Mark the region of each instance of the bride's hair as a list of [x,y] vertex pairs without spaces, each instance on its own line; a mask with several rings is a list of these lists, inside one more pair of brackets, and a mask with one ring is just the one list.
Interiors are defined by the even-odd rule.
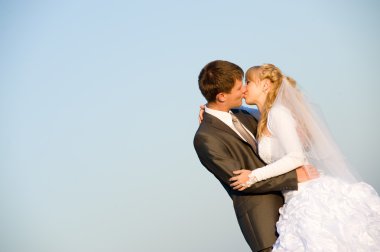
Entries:
[[[252,67],[247,70],[246,75],[252,75],[256,77],[261,81],[267,78],[272,84],[272,89],[269,90],[264,106],[263,110],[261,114],[260,119],[258,126],[257,133],[257,137],[259,140],[262,136],[267,125],[268,118],[268,114],[274,103],[278,93],[280,87],[283,80],[284,76],[279,68],[272,64],[264,64],[260,66],[256,66]],[[292,77],[285,76],[290,84],[294,87],[296,86],[296,82]]]

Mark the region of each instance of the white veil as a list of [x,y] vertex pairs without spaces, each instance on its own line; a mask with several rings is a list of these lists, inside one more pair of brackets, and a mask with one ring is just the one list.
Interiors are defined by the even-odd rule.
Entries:
[[[302,92],[297,88],[292,86],[286,77],[284,77],[273,106],[284,106],[290,111],[296,123],[297,131],[302,147],[303,151],[306,156],[307,160],[323,174],[334,176],[349,182],[354,182],[359,180],[359,176],[353,173],[336,143],[333,139],[327,127],[321,118]],[[272,149],[273,153],[277,150]],[[273,145],[272,148],[277,148]]]

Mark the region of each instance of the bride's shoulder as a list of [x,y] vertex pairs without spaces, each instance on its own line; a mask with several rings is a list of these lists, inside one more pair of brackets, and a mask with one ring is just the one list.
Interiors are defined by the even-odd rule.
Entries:
[[268,114],[268,118],[267,125],[268,129],[272,132],[277,131],[275,130],[282,127],[282,126],[286,125],[290,127],[294,126],[295,122],[295,121],[290,110],[286,107],[282,105],[276,105],[271,108]]
[[274,117],[287,117],[291,116],[291,111],[289,109],[282,105],[274,105],[270,110],[268,114],[269,118]]

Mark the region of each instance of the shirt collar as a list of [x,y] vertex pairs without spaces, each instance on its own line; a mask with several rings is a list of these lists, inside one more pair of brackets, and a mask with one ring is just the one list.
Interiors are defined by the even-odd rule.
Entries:
[[205,107],[205,112],[212,115],[216,117],[220,120],[227,125],[231,127],[233,125],[232,118],[230,113],[232,113],[231,111],[227,112],[213,109],[209,108],[206,105]]

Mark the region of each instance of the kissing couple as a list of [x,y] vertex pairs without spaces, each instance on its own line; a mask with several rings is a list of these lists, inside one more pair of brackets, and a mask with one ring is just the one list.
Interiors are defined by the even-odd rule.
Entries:
[[[238,223],[245,239],[252,251],[340,251],[380,251],[380,198],[371,186],[361,181],[353,174],[340,151],[323,122],[298,87],[295,80],[283,74],[279,68],[272,64],[265,64],[249,68],[245,74],[239,66],[228,61],[216,60],[205,65],[199,75],[198,82],[200,91],[207,101],[206,106],[201,106],[199,127],[194,138],[194,147],[202,165],[218,179],[232,200]],[[242,106],[243,97],[248,105],[256,105],[258,110]]]

